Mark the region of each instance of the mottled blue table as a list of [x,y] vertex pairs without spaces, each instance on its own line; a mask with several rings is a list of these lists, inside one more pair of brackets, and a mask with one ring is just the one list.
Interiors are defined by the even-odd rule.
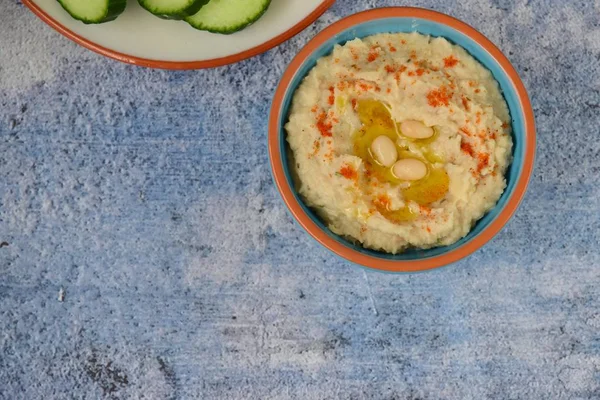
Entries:
[[[300,35],[267,53],[232,66],[203,71],[171,72],[138,68],[106,59],[79,47],[44,25],[16,0],[2,0],[0,8],[0,399],[9,399],[451,399],[600,399],[600,1],[499,0],[341,1]],[[267,160],[266,117],[276,83],[291,58],[316,32],[346,14],[385,4],[423,6],[449,13],[480,29],[507,54],[528,86],[537,118],[539,141],[535,174],[524,203],[506,228],[489,244],[464,261],[433,272],[411,275],[390,275],[364,271],[337,258],[318,245],[291,220],[273,185]]]

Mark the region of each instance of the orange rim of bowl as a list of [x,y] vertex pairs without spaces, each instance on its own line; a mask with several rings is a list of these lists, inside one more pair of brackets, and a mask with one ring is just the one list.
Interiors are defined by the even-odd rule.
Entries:
[[79,35],[66,27],[46,13],[43,9],[31,0],[23,0],[24,4],[36,15],[43,21],[61,34],[80,45],[99,54],[122,62],[144,67],[173,70],[184,70],[212,68],[232,64],[263,53],[284,42],[291,38],[306,28],[334,4],[335,0],[325,0],[306,17],[288,30],[271,39],[266,42],[242,52],[224,57],[206,60],[194,61],[166,61],[147,59],[126,54],[112,50],[97,44]]
[[[378,270],[393,272],[413,272],[429,270],[453,263],[475,252],[496,235],[514,214],[525,194],[533,168],[535,155],[535,126],[533,110],[524,85],[513,66],[498,48],[482,34],[464,22],[444,14],[425,9],[406,7],[389,7],[370,10],[351,15],[334,23],[315,36],[298,54],[292,61],[284,73],[274,95],[269,121],[268,145],[270,161],[275,182],[284,201],[294,217],[307,232],[321,244],[331,251],[345,259],[360,265]],[[507,75],[514,86],[521,104],[525,128],[525,149],[522,170],[511,196],[502,210],[481,233],[461,246],[446,253],[421,260],[388,260],[361,253],[346,246],[332,238],[317,225],[304,211],[294,195],[286,179],[279,144],[279,125],[278,121],[285,94],[292,79],[305,60],[318,48],[331,37],[351,27],[371,20],[392,18],[393,17],[405,17],[429,20],[448,26],[466,35],[491,54]]]

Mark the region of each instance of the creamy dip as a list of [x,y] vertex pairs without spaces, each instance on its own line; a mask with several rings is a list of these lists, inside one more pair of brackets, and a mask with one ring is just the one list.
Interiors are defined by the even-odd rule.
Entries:
[[333,232],[360,243],[365,247],[397,254],[408,248],[427,248],[454,243],[468,233],[476,221],[496,204],[506,185],[504,174],[511,160],[510,118],[507,105],[492,74],[463,49],[444,39],[412,34],[380,34],[350,41],[342,46],[337,45],[331,55],[321,58],[295,92],[288,122],[285,127],[293,161],[292,165],[298,190],[307,205],[315,210]]

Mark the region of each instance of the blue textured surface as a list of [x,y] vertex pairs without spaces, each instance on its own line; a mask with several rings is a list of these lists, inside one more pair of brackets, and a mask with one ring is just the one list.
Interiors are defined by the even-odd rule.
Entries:
[[464,34],[446,25],[431,21],[413,18],[387,18],[365,22],[345,30],[328,39],[306,58],[293,77],[284,95],[278,118],[279,128],[279,150],[282,156],[282,163],[288,186],[294,188],[293,178],[290,172],[285,127],[294,93],[304,78],[322,57],[331,54],[335,45],[342,45],[351,40],[381,33],[416,32],[426,35],[437,37],[441,36],[466,49],[474,58],[491,71],[498,83],[509,108],[512,122],[513,150],[513,161],[506,174],[507,186],[495,207],[478,221],[468,235],[452,245],[422,250],[409,250],[395,255],[364,248],[330,231],[315,213],[303,203],[299,194],[295,191],[294,196],[301,206],[306,215],[332,238],[346,247],[367,255],[387,260],[420,260],[444,254],[457,249],[476,238],[497,217],[513,194],[518,180],[522,173],[524,160],[526,134],[524,111],[515,86],[502,67],[486,49]]
[[0,2],[0,244],[0,399],[423,399],[600,399],[600,2],[594,1],[487,0],[415,1],[410,3],[449,13],[480,29],[508,55],[529,89],[537,119],[539,139],[536,172],[523,205],[505,229],[484,248],[460,263],[431,273],[396,276],[363,271],[335,258],[316,244],[291,221],[271,182],[266,149],[266,119],[270,97],[286,65],[305,42],[323,27],[345,15],[376,5],[408,3],[404,1],[340,1],[314,25],[279,48],[233,66],[204,71],[172,72],[143,69],[114,62],[80,48],[47,27],[14,0]]

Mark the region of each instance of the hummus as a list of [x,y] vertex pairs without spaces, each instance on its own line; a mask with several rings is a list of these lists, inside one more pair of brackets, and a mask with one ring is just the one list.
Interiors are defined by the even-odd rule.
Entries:
[[333,232],[360,243],[365,247],[398,254],[408,248],[426,248],[452,244],[467,234],[477,220],[494,207],[506,185],[504,174],[511,160],[510,118],[506,103],[492,74],[463,49],[444,39],[412,34],[380,34],[350,41],[342,46],[337,45],[331,55],[320,59],[295,92],[286,128],[297,189],[307,205],[313,208]]

